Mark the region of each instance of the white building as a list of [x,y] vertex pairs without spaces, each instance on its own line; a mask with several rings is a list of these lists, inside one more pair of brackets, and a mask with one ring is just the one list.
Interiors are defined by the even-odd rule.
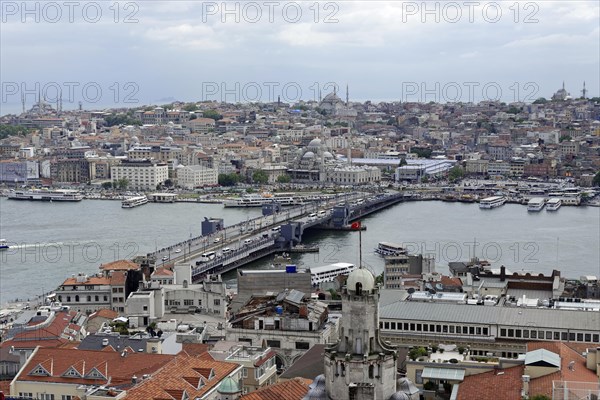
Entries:
[[188,189],[192,189],[198,187],[213,186],[218,184],[218,170],[213,168],[209,168],[202,165],[193,165],[189,166],[179,166],[177,169],[177,182],[179,186]]
[[126,179],[128,182],[128,188],[139,190],[149,190],[156,189],[157,185],[164,183],[168,178],[168,164],[145,160],[134,161],[132,160],[123,160],[120,165],[113,166],[111,169],[111,179],[115,184],[121,179]]
[[381,180],[381,172],[378,167],[358,166],[347,166],[343,167],[338,167],[328,172],[328,181],[336,184],[345,185],[357,185],[370,184],[378,182]]

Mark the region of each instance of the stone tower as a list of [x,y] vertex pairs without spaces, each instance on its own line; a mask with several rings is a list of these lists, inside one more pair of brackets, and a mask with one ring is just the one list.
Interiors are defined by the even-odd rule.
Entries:
[[384,344],[379,340],[379,317],[378,313],[379,291],[372,273],[363,268],[358,268],[349,275],[346,286],[342,294],[342,303],[343,317],[341,323],[339,340],[335,345],[326,349],[324,358],[326,386],[327,395],[333,400],[388,400],[396,391],[396,380],[397,368],[396,353],[391,347]]

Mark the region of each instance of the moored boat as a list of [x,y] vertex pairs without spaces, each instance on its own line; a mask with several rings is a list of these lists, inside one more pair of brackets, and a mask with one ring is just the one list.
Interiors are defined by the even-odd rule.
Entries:
[[19,190],[9,193],[8,199],[19,200],[50,201],[48,202],[59,201],[69,201],[71,202],[83,200],[83,196],[78,190],[67,190],[63,189],[51,190],[34,189],[30,190]]
[[122,201],[122,208],[133,208],[148,203],[148,198],[144,195],[142,196],[138,196],[127,198]]

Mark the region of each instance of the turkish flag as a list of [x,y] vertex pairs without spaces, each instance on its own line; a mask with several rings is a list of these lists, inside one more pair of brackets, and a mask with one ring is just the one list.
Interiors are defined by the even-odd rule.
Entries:
[[355,222],[354,221],[351,225],[351,229],[354,230],[360,230],[361,228],[361,222],[359,221]]

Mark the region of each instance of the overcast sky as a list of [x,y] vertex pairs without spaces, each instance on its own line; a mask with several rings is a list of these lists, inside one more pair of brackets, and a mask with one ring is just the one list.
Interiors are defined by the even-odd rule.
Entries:
[[21,91],[30,90],[26,96],[28,108],[33,103],[36,84],[47,89],[47,97],[54,100],[57,86],[62,89],[64,109],[74,109],[80,100],[87,109],[114,105],[131,106],[166,103],[175,100],[269,101],[281,96],[284,101],[318,99],[319,87],[323,96],[331,91],[331,82],[338,84],[340,97],[345,97],[345,86],[349,85],[351,100],[360,101],[464,101],[500,98],[507,102],[549,97],[565,82],[567,91],[579,97],[584,80],[591,96],[599,96],[600,56],[600,1],[479,2],[325,1],[294,2],[276,1],[238,2],[162,1],[103,2],[28,2],[25,9],[22,2],[2,1],[1,48],[2,113],[20,111]]

